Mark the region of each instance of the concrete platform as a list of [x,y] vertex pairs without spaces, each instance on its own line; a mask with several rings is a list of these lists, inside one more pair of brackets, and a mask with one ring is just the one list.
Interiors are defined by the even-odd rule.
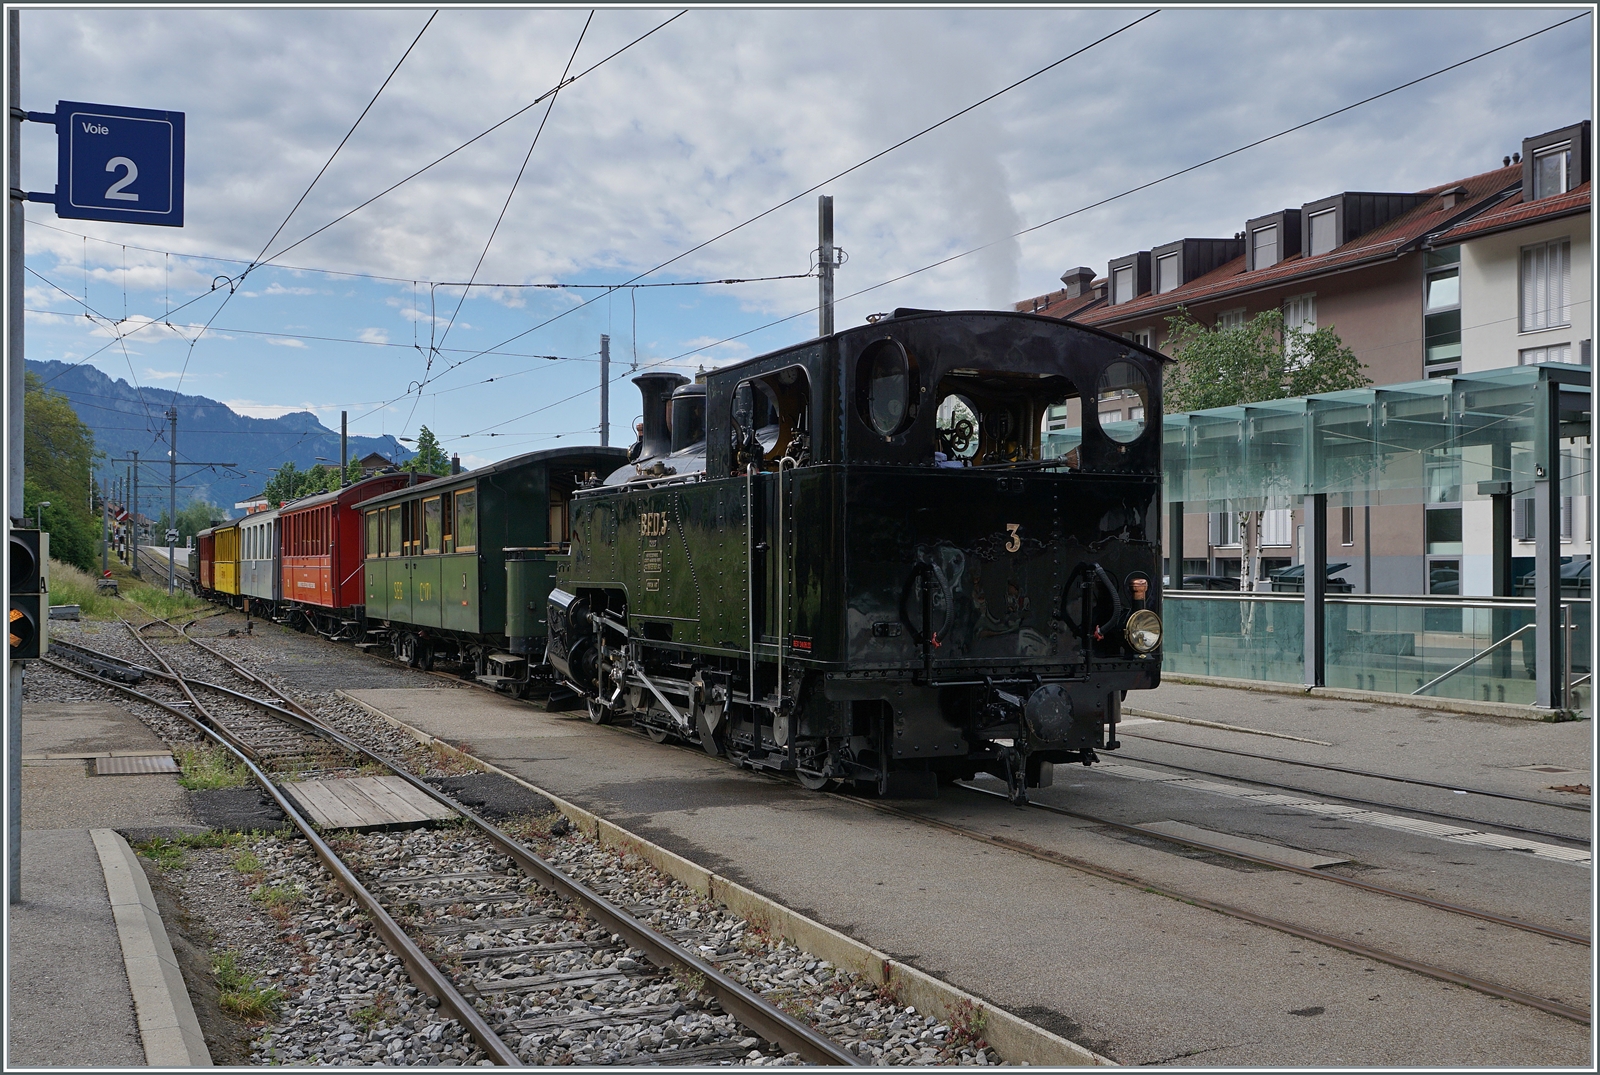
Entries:
[[[557,714],[483,693],[439,690],[349,691],[364,703],[444,740],[690,860],[1119,1062],[1224,1065],[1583,1065],[1589,1057],[1589,1031],[1567,1021],[1160,897],[866,809],[859,804],[744,771],[694,750],[657,746],[632,731],[592,726],[583,714]],[[1460,927],[1434,912],[1367,899],[1352,908],[1348,890],[1331,891],[1278,871],[1244,872],[1113,839],[1080,823],[952,795],[916,809],[1019,838],[1240,905],[1294,914],[1332,932],[1370,924],[1385,945],[1407,944],[1418,958],[1445,958],[1460,949]],[[1512,982],[1587,995],[1587,952],[1558,953],[1542,942],[1496,935]],[[1522,724],[1530,732],[1560,726]]]
[[159,1067],[209,1066],[210,1060],[191,1003],[140,866],[113,827],[191,825],[195,819],[174,776],[157,774],[93,776],[90,757],[162,750],[160,740],[129,713],[106,703],[29,704],[23,710],[24,766],[22,788],[22,904],[10,908],[8,936],[8,1066]]

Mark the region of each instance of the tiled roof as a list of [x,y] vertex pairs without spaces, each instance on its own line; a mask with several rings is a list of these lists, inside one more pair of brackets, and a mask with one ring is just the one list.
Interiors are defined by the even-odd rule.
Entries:
[[1063,296],[1047,303],[1034,312],[1040,315],[1064,319],[1082,314],[1104,304],[1104,287],[1091,289],[1076,297]]
[[1327,253],[1313,257],[1294,255],[1265,269],[1246,273],[1243,255],[1167,293],[1145,295],[1126,303],[1096,308],[1076,318],[1088,324],[1108,323],[1269,287],[1293,283],[1296,279],[1349,269],[1368,262],[1390,258],[1421,241],[1427,234],[1490,207],[1521,179],[1521,165],[1513,165],[1465,179],[1425,189],[1417,193],[1432,195],[1460,186],[1466,192],[1459,204],[1448,207],[1433,197],[1367,233]]
[[1520,195],[1481,215],[1457,225],[1432,237],[1433,245],[1448,245],[1467,239],[1540,221],[1590,211],[1592,197],[1592,183],[1586,182],[1564,194],[1527,202],[1523,201]]

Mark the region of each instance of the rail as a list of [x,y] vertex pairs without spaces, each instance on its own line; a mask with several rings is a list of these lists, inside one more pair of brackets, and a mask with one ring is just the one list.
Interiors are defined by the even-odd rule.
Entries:
[[[657,966],[678,968],[701,979],[730,1015],[755,1033],[814,1064],[858,1066],[863,1062],[836,1042],[765,1000],[712,964],[612,904],[608,900],[529,851],[483,817],[382,756],[319,721],[299,703],[251,670],[164,620],[164,625],[284,702],[283,708],[252,698],[279,719],[314,734],[362,758],[386,768],[421,793],[457,813],[543,886],[585,907],[603,927],[644,951]],[[267,790],[316,846],[326,847],[264,774],[251,763],[250,772],[268,785]],[[182,679],[153,648],[134,632],[183,690],[198,712],[205,713]],[[460,1019],[478,1038],[478,1025],[492,1038],[495,1034],[469,1003],[470,1018]],[[215,739],[220,737],[190,715],[155,702],[200,727]],[[398,930],[373,897],[374,919]],[[146,696],[119,683],[93,678],[148,700]],[[349,868],[328,866],[342,881]],[[50,662],[76,675],[86,675],[58,662]],[[507,1047],[510,1060],[501,1063],[521,1064]],[[440,975],[443,986],[453,992],[455,987]],[[485,1052],[499,1061],[497,1054],[485,1044]],[[438,974],[417,949],[417,956]],[[218,728],[220,735],[232,738],[226,729]]]

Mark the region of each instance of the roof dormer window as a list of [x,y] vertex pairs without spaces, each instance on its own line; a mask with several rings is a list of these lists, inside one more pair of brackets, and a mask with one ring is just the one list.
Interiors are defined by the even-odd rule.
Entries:
[[1113,304],[1125,303],[1134,297],[1134,266],[1122,266],[1113,272]]
[[1559,195],[1574,189],[1590,180],[1590,124],[1587,120],[1578,124],[1524,140],[1521,154],[1523,200],[1527,202]]
[[1316,256],[1330,252],[1338,246],[1337,209],[1332,207],[1309,216],[1309,256]]
[[1535,152],[1533,163],[1533,200],[1563,193],[1572,187],[1569,178],[1572,172],[1572,143],[1568,141]]
[[1163,294],[1173,291],[1181,284],[1181,272],[1180,255],[1176,252],[1164,255],[1160,256],[1156,259],[1157,292]]
[[1280,260],[1278,252],[1279,248],[1278,238],[1279,230],[1276,224],[1252,230],[1252,253],[1253,268],[1258,270],[1269,267]]
[[1141,251],[1112,261],[1108,264],[1109,294],[1110,305],[1119,305],[1133,300],[1151,291],[1151,259],[1149,251]]

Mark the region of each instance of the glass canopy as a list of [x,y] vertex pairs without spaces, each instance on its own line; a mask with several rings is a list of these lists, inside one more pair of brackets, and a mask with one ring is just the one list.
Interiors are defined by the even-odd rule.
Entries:
[[[1477,500],[1479,481],[1511,482],[1513,495],[1530,495],[1537,455],[1546,435],[1541,414],[1557,406],[1563,495],[1587,495],[1590,490],[1590,369],[1565,364],[1521,367],[1165,416],[1163,423],[1164,501],[1183,503],[1188,511],[1273,509],[1294,506],[1305,494],[1339,494],[1347,505]],[[1045,455],[1063,455],[1082,440],[1081,429],[1045,433]]]

